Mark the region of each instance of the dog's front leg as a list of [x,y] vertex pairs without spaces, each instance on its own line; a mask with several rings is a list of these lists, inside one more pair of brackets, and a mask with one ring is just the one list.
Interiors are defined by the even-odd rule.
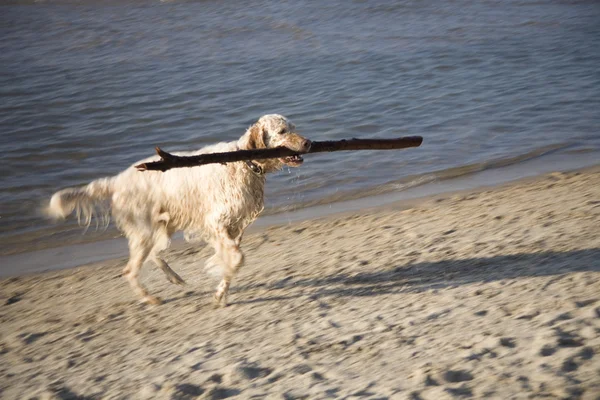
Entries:
[[218,230],[218,236],[216,239],[215,248],[217,257],[223,262],[223,276],[214,295],[215,305],[226,306],[227,304],[227,297],[232,279],[243,264],[244,260],[244,255],[239,246],[240,241],[232,239],[226,227],[220,227]]

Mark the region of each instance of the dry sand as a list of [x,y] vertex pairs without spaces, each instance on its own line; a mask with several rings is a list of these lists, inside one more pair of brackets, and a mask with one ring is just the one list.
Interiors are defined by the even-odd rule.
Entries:
[[163,297],[167,303],[158,307],[139,304],[120,274],[124,259],[63,271],[5,279],[0,282],[0,398],[145,398],[149,399],[232,398],[314,399],[325,398],[421,399],[486,398],[600,398],[600,168],[580,172],[554,174],[497,188],[427,199],[406,210],[400,205],[266,229],[245,238],[247,263],[233,286],[229,308],[213,309],[210,296],[216,283],[203,272],[203,261],[211,253],[202,244],[172,251],[166,256],[172,266],[189,284],[183,288],[169,284],[158,269],[147,265],[143,277],[152,293]]

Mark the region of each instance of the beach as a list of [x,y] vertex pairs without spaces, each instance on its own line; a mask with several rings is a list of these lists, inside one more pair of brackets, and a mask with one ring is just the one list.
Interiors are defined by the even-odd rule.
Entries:
[[[0,133],[2,140],[0,187],[0,399],[413,399],[600,399],[600,83],[598,47],[600,8],[594,1],[380,1],[285,2],[34,0],[11,0],[2,5],[0,53]],[[155,146],[169,152],[196,150],[215,143],[237,141],[262,115],[282,114],[296,125],[295,132],[315,142],[423,136],[423,146],[402,151],[326,152],[307,156],[301,168],[285,168],[268,176],[263,214],[246,232],[242,245],[246,263],[233,282],[228,307],[215,308],[211,299],[219,281],[203,269],[213,251],[202,243],[186,243],[179,231],[164,258],[188,284],[175,286],[150,262],[140,276],[150,293],[165,300],[159,307],[141,303],[121,274],[127,261],[128,243],[111,222],[80,226],[75,215],[60,223],[48,219],[47,206],[54,192],[117,174],[153,154]]]
[[557,172],[496,187],[452,193],[260,229],[243,238],[247,262],[233,283],[229,307],[213,308],[212,293],[217,282],[203,271],[203,263],[212,253],[203,243],[179,246],[167,253],[166,260],[188,283],[183,287],[170,284],[156,267],[146,264],[142,276],[150,292],[166,300],[162,306],[141,305],[120,273],[127,259],[121,258],[65,270],[7,278],[0,281],[0,397],[7,399],[153,399],[230,398],[305,399],[350,398],[395,399],[513,398],[598,399],[600,392],[600,166],[573,172]]

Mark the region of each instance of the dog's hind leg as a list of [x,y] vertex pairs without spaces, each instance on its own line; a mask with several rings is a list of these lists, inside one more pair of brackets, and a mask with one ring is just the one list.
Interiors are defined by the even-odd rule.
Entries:
[[141,297],[143,302],[147,302],[156,305],[163,303],[160,298],[149,295],[146,289],[139,283],[139,274],[144,262],[148,256],[152,247],[152,241],[135,238],[129,238],[129,242],[130,258],[127,265],[123,271],[123,275],[129,282],[131,287],[136,294]]
[[170,238],[174,232],[173,228],[169,228],[170,215],[166,212],[162,212],[159,207],[155,212],[154,241],[154,246],[151,251],[149,257],[163,272],[169,282],[179,285],[184,285],[185,281],[176,273],[169,266],[159,255],[160,252],[168,248],[170,244]]
[[163,259],[156,255],[151,255],[152,259],[155,264],[162,270],[166,277],[168,281],[174,284],[181,285],[185,285],[186,282],[175,272],[169,266]]

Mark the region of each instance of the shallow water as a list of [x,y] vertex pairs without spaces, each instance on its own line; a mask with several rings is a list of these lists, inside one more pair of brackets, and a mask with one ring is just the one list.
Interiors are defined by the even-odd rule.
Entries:
[[392,195],[417,185],[558,154],[588,160],[600,151],[600,50],[600,6],[594,1],[509,1],[471,1],[283,2],[279,1],[231,2],[87,1],[5,2],[0,7],[0,131],[2,142],[0,188],[0,254],[115,236],[114,230],[81,236],[81,230],[72,224],[51,225],[39,216],[38,210],[55,190],[119,172],[135,161],[150,155],[157,144],[167,150],[188,150],[216,141],[237,139],[261,114],[277,112],[292,118],[303,135],[318,140],[365,137],[425,136],[423,147],[395,152],[332,153],[307,156],[304,166],[269,177],[267,213],[373,195]]

